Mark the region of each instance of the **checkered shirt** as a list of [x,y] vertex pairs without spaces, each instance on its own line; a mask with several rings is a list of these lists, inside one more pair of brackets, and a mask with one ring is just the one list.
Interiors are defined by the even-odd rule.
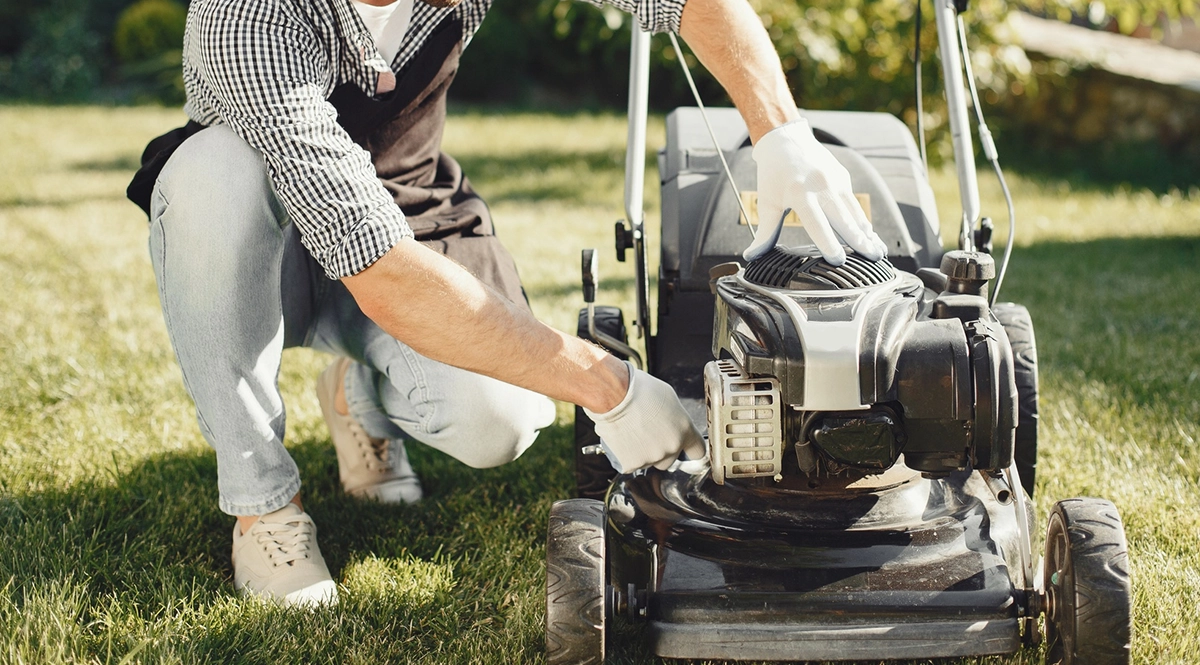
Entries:
[[[225,124],[263,155],[276,193],[301,233],[303,244],[333,280],[365,270],[400,240],[413,235],[400,210],[378,180],[369,153],[355,143],[337,123],[337,113],[327,99],[336,87],[350,81],[368,94],[375,94],[380,73],[391,69],[399,79],[432,32],[450,13],[457,13],[463,25],[463,45],[469,43],[493,0],[465,0],[453,8],[437,8],[417,0],[403,44],[389,67],[376,48],[368,30],[348,0],[192,0],[184,40],[183,75],[187,93],[186,114],[203,125]],[[586,0],[594,4],[607,4],[635,15],[643,28],[654,32],[677,31],[685,0]]]

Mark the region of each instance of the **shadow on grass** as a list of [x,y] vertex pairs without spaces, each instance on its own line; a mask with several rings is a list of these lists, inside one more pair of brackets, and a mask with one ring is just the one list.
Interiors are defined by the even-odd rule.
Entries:
[[38,198],[20,196],[11,198],[0,197],[0,209],[7,208],[51,208],[64,209],[79,206],[87,206],[102,202],[114,202],[127,200],[122,191],[105,196],[88,195],[80,196],[66,196],[59,198],[48,198],[44,197]]
[[1066,181],[1074,191],[1108,192],[1125,188],[1145,188],[1160,195],[1174,189],[1186,191],[1200,183],[1200,162],[1183,155],[1172,155],[1158,146],[1150,144],[1109,145],[1088,147],[1050,147],[1054,142],[1018,138],[1002,142],[1000,148],[1001,162],[1005,169],[1014,171],[1031,179],[1052,182]]
[[101,160],[91,160],[75,162],[70,165],[70,170],[74,172],[125,172],[131,177],[141,166],[140,155],[129,153],[123,155]]
[[[587,178],[601,174],[613,182],[619,182],[623,172],[623,152],[607,150],[577,150],[564,145],[562,150],[534,150],[496,154],[459,153],[454,156],[472,180],[487,186],[489,190],[504,189],[504,194],[488,196],[490,202],[553,202],[559,204],[582,203],[595,197],[589,190]],[[606,183],[606,189],[613,185]]]
[[[352,653],[377,663],[447,652],[447,642],[469,634],[476,650],[493,646],[497,653],[525,652],[527,661],[542,653],[543,644],[506,625],[517,595],[540,594],[544,584],[542,545],[550,503],[569,496],[571,485],[570,426],[554,426],[544,431],[537,444],[519,461],[495,469],[475,470],[419,444],[410,445],[410,457],[424,481],[427,498],[415,506],[385,506],[348,497],[338,487],[336,456],[328,440],[302,440],[288,446],[303,475],[305,506],[318,525],[322,550],[337,580],[352,566],[367,559],[426,562],[446,569],[453,578],[453,588],[436,596],[436,607],[389,596],[386,588],[368,594],[349,592],[339,607],[316,614],[281,610],[234,598],[229,555],[233,520],[216,509],[216,457],[208,452],[164,453],[128,466],[116,460],[116,471],[66,489],[7,492],[0,496],[0,584],[9,583],[1,597],[21,616],[44,589],[82,586],[83,606],[78,619],[84,633],[86,660],[103,659],[100,645],[152,641],[156,646],[142,655],[197,657],[211,662],[341,662]],[[138,619],[118,626],[109,618],[113,613]],[[51,623],[72,620],[51,612]],[[287,626],[303,627],[302,634],[289,634]]]
[[1200,387],[1196,371],[1200,361],[1200,270],[1200,234],[1196,236],[1109,238],[1080,242],[1044,242],[1016,249],[1001,297],[1028,305],[1034,320],[1041,370],[1099,381],[1121,388],[1128,397],[1142,405],[1159,404],[1179,408],[1181,417],[1190,412],[1195,418]]

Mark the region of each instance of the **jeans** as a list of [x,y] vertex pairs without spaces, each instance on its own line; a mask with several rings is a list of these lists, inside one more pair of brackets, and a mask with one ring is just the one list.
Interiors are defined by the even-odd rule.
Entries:
[[304,346],[355,359],[343,385],[352,414],[371,436],[390,439],[409,436],[479,469],[514,461],[554,419],[554,404],[545,396],[423,357],[387,334],[364,315],[342,283],[329,280],[301,243],[300,235],[276,197],[262,156],[225,126],[215,126],[190,137],[167,162],[155,185],[152,202],[149,246],[165,322],[188,392],[195,403],[200,430],[217,454],[220,510],[232,515],[260,515],[282,508],[300,489],[299,470],[284,447],[285,409],[277,383],[283,347]]

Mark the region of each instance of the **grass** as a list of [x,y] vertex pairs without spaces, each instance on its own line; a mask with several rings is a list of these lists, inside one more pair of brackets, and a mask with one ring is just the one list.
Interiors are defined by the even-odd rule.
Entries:
[[[165,333],[145,248],[145,219],[121,194],[145,141],[183,120],[169,109],[0,107],[0,519],[0,662],[371,662],[484,663],[542,662],[543,538],[549,504],[570,494],[570,411],[518,462],[495,470],[475,471],[431,450],[414,446],[412,454],[430,497],[417,507],[384,508],[351,500],[337,490],[335,459],[311,387],[326,359],[308,350],[287,351],[280,381],[289,409],[288,442],[304,478],[306,505],[321,527],[322,548],[344,589],[341,606],[313,613],[284,610],[232,595],[229,565],[230,519],[216,509],[215,458],[198,433]],[[1087,494],[1112,499],[1122,511],[1130,543],[1135,588],[1135,663],[1189,663],[1200,649],[1200,273],[1200,196],[1089,188],[1013,176],[1022,231],[1004,296],[1028,304],[1037,326],[1042,377],[1042,452],[1037,509],[1043,522],[1051,500]],[[578,248],[602,247],[600,302],[630,306],[632,270],[611,260],[611,222],[621,216],[623,124],[619,117],[467,113],[451,118],[445,141],[491,204],[503,237],[515,253],[537,315],[563,330],[573,330],[578,297]],[[958,214],[954,180],[943,172],[934,176],[944,218]],[[1042,662],[1040,653],[964,661],[998,664]],[[984,178],[985,209],[1003,218],[998,191]],[[621,663],[655,662],[633,643],[621,647]],[[662,142],[662,121],[652,124],[651,141]]]

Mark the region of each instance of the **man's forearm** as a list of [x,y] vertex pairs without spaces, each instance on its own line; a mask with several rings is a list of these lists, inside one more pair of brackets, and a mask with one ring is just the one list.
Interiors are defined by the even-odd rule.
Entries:
[[624,364],[592,344],[550,328],[473,277],[459,265],[415,241],[406,238],[362,273],[342,279],[364,312],[387,332],[426,357],[479,373],[559,399],[576,403],[598,413],[609,411],[623,399],[627,386],[627,370]]
[[790,92],[778,56],[758,16],[745,0],[687,0],[682,14],[680,33],[702,63],[724,87],[746,121],[752,142],[756,143],[761,136],[774,128],[798,117],[795,101]]

